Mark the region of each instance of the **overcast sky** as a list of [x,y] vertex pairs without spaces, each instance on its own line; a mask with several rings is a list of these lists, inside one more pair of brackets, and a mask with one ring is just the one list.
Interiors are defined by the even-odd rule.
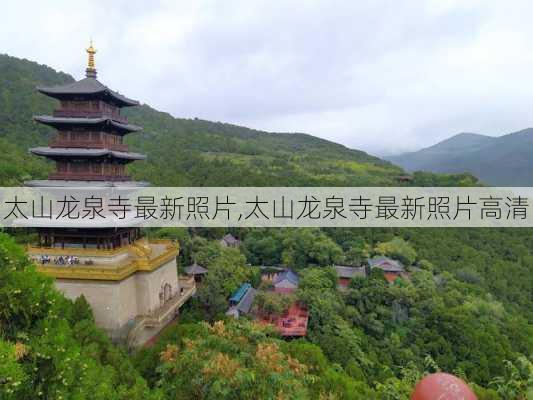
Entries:
[[0,31],[0,52],[37,61],[80,78],[84,77],[88,41],[91,36],[97,49],[96,61],[99,79],[114,89],[177,117],[205,119],[233,123],[270,131],[305,132],[375,154],[388,154],[427,146],[458,132],[473,132],[498,135],[533,126],[533,2],[526,0],[390,1],[334,0],[312,1],[201,0],[165,1],[116,0],[86,2],[85,1],[3,1]]

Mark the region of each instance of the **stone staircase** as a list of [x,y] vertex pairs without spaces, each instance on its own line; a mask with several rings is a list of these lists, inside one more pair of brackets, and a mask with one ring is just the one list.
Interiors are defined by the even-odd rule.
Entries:
[[179,277],[179,283],[180,291],[177,293],[161,307],[149,315],[140,315],[136,317],[134,326],[127,336],[127,344],[129,348],[136,348],[142,346],[148,339],[152,337],[165,327],[169,322],[173,320],[181,306],[196,293],[196,287],[194,278],[183,278]]

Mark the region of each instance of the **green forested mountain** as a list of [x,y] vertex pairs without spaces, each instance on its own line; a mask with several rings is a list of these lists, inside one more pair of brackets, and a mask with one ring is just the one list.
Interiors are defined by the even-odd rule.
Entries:
[[268,133],[223,123],[214,123],[210,121],[177,119],[144,105],[128,112],[131,121],[144,126],[144,131],[127,139],[132,147],[148,154],[148,162],[130,167],[134,175],[161,185],[219,186],[224,185],[258,186],[339,185],[371,185],[390,184],[402,172],[399,168],[363,152],[349,149],[343,146],[305,134]]
[[[128,141],[134,149],[148,154],[148,161],[131,167],[131,171],[134,177],[148,180],[157,185],[268,185],[367,184],[389,184],[402,172],[399,168],[363,152],[349,149],[343,146],[304,134],[277,134],[258,131],[233,125],[192,119],[178,119],[144,105],[125,112],[131,121],[144,127],[143,133],[128,136]],[[0,140],[14,144],[19,150],[9,145],[11,157],[10,164],[25,165],[28,174],[42,176],[45,172],[40,169],[46,164],[35,157],[26,157],[27,147],[46,143],[54,131],[33,122],[32,115],[50,113],[54,106],[54,101],[36,92],[36,85],[52,85],[72,81],[72,77],[29,61],[0,55]]]
[[[53,288],[52,281],[38,273],[9,235],[0,234],[0,399],[52,399],[131,400],[138,399],[342,399],[407,400],[416,382],[426,373],[442,370],[459,375],[473,387],[480,400],[523,400],[533,395],[533,273],[533,237],[531,229],[233,229],[242,241],[240,249],[224,248],[218,242],[225,229],[166,229],[147,231],[156,237],[168,237],[180,241],[179,269],[197,259],[210,271],[196,298],[184,308],[178,324],[167,329],[155,345],[131,356],[115,345],[95,325],[86,300],[69,301]],[[127,111],[131,122],[144,126],[145,131],[127,138],[133,150],[146,153],[150,158],[131,167],[132,176],[161,185],[395,185],[403,170],[360,151],[302,134],[273,134],[210,121],[178,119],[144,105]],[[35,85],[68,82],[73,78],[32,62],[0,55],[0,184],[19,185],[24,179],[45,177],[51,165],[27,153],[27,147],[46,143],[54,131],[31,121],[31,115],[51,112],[55,102],[35,92]],[[222,322],[229,294],[246,279],[257,285],[258,269],[249,265],[289,265],[301,275],[301,284],[295,296],[309,306],[309,335],[304,339],[285,341],[269,328],[243,320]],[[389,284],[380,273],[353,280],[346,291],[337,291],[333,264],[359,264],[381,253],[404,261],[411,278]],[[408,184],[432,186],[477,184],[469,174],[451,175],[416,173]],[[446,150],[480,145],[484,138],[468,135],[444,145]]]
[[453,136],[432,146],[415,152],[394,156],[386,157],[392,162],[410,171],[422,170],[437,173],[469,173],[477,177],[485,183],[494,186],[533,186],[533,162],[530,155],[533,151],[533,129],[529,128],[499,137],[493,137],[470,133],[464,133]]
[[[127,141],[133,150],[147,154],[149,160],[132,165],[130,170],[133,178],[151,181],[152,185],[181,186],[369,186],[392,185],[403,172],[400,168],[363,152],[305,134],[269,133],[228,124],[192,119],[179,119],[145,105],[125,111],[131,122],[143,126],[145,131],[127,136]],[[32,121],[32,115],[49,113],[53,110],[55,101],[37,92],[34,88],[39,85],[53,85],[73,81],[72,77],[33,62],[0,54],[0,145],[7,150],[0,163],[0,178],[3,185],[20,184],[24,179],[45,177],[51,166],[37,157],[27,155],[27,149],[31,146],[46,144],[54,131]],[[471,184],[475,181],[466,174],[458,176],[441,176],[426,174],[418,174],[413,184],[434,185]]]
[[40,178],[46,176],[49,165],[35,157],[28,155],[27,148],[36,144],[46,143],[51,133],[48,129],[33,122],[32,115],[50,111],[55,101],[35,95],[35,85],[38,81],[53,84],[60,84],[71,78],[66,75],[56,72],[50,68],[25,60],[21,60],[4,55],[0,55],[0,145],[2,156],[0,160],[0,177],[2,185],[16,185],[31,177]]

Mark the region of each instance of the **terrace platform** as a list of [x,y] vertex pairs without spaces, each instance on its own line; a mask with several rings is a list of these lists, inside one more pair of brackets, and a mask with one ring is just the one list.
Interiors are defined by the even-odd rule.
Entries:
[[308,310],[303,306],[297,303],[293,303],[285,313],[279,316],[273,315],[261,318],[259,322],[274,325],[283,337],[302,337],[306,336],[309,316]]
[[[53,248],[30,246],[27,249],[29,257],[38,265],[37,270],[55,278],[64,279],[106,280],[117,281],[122,280],[139,271],[149,272],[155,269],[176,257],[178,253],[178,247],[169,240],[151,240],[141,239],[132,244],[115,249],[94,249],[74,247],[68,248]],[[68,257],[75,258],[78,262],[74,264],[59,264],[57,261]],[[51,262],[42,264],[43,258],[49,258]]]
[[83,295],[91,306],[97,325],[105,329],[114,341],[126,344],[130,347],[139,347],[156,335],[179,313],[179,308],[197,292],[194,277],[184,277],[178,276],[176,261],[180,246],[169,240],[155,240],[139,239],[131,244],[112,249],[101,249],[76,247],[54,248],[28,246],[28,255],[37,265],[37,270],[54,278],[56,287],[68,297],[73,300]]

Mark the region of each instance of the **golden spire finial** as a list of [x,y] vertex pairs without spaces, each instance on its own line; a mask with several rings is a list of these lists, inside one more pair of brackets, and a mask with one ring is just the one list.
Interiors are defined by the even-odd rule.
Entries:
[[96,78],[96,70],[94,58],[94,54],[97,52],[93,45],[92,38],[90,41],[90,46],[86,50],[88,54],[88,65],[86,71],[86,76],[89,77]]

